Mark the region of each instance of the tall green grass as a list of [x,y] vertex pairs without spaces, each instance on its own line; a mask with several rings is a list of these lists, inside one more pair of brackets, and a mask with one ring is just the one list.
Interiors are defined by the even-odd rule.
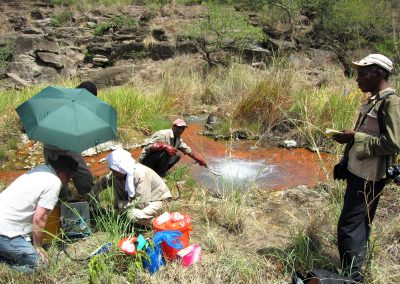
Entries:
[[100,96],[105,101],[111,105],[117,110],[118,116],[118,126],[124,128],[135,128],[140,129],[151,126],[156,128],[161,124],[162,126],[161,120],[166,116],[174,114],[179,109],[179,104],[176,104],[176,98],[162,94],[163,93],[150,95],[137,91],[131,86],[124,86],[120,87],[107,89],[102,92]]

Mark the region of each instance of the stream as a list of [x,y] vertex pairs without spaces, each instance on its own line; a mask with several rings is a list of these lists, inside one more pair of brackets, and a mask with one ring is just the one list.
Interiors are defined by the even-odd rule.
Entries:
[[[197,120],[189,122],[189,126],[182,135],[184,142],[206,159],[209,168],[202,167],[197,164],[189,157],[184,154],[178,166],[189,168],[196,182],[215,192],[220,192],[227,189],[240,188],[247,188],[252,185],[268,190],[276,190],[288,188],[300,185],[314,186],[320,182],[326,180],[330,172],[333,157],[325,153],[320,153],[320,159],[317,154],[302,148],[289,149],[274,147],[257,147],[257,141],[215,141],[210,138],[198,134],[203,131],[203,123]],[[17,162],[21,165],[19,170],[9,171],[4,163],[0,171],[0,186],[4,187],[27,170],[25,165],[30,163],[39,164],[43,162],[41,150],[31,150],[41,143],[30,142],[17,152]],[[85,158],[95,176],[99,176],[108,172],[106,165],[98,162],[111,151],[107,151],[96,155]],[[132,156],[136,159],[140,156],[141,149],[131,150]]]

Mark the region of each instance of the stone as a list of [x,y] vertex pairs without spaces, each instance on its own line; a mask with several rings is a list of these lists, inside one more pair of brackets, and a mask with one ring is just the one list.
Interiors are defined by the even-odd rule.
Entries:
[[8,21],[16,31],[20,31],[22,27],[26,26],[27,22],[26,18],[21,16],[13,16],[8,18]]
[[25,34],[34,34],[38,35],[43,34],[43,31],[40,29],[35,28],[31,27],[23,27],[22,29],[21,27],[21,32]]
[[281,144],[280,142],[278,146],[286,148],[293,148],[297,147],[297,142],[294,140],[284,140]]
[[101,86],[115,86],[122,85],[128,82],[132,76],[135,71],[135,65],[123,65],[121,66],[113,66],[105,68],[94,68],[88,69],[78,70],[77,75],[80,79],[85,80],[89,80],[93,82],[100,87]]
[[41,71],[40,75],[35,78],[35,82],[39,83],[50,82],[58,81],[62,80],[62,77],[60,73],[54,68],[46,66],[41,66]]
[[97,43],[93,43],[88,46],[87,47],[88,52],[94,56],[95,55],[102,55],[107,57],[110,56],[113,50],[113,48],[112,43],[108,42],[101,42]]
[[338,57],[333,51],[318,49],[313,48],[309,48],[308,50],[307,48],[307,53],[311,61],[311,66],[314,67],[320,67],[325,70],[329,70],[333,67],[341,67],[343,70],[343,66]]
[[266,42],[267,46],[269,46],[270,49],[277,50],[282,50],[286,51],[295,50],[297,47],[296,43],[292,41],[282,40],[275,39],[271,38],[268,38]]
[[14,83],[15,81],[15,84],[26,87],[27,86],[29,86],[29,82],[21,78],[16,74],[14,73],[7,73],[8,78],[10,78]]
[[176,47],[171,44],[167,42],[163,42],[161,43],[157,43],[151,46],[150,53],[150,57],[154,60],[163,60],[174,57],[176,52]]
[[15,53],[21,53],[33,51],[33,52],[40,51],[58,53],[60,50],[58,43],[53,41],[49,41],[42,38],[38,38],[26,35],[27,36],[20,36],[16,39],[15,44]]
[[196,42],[192,40],[187,40],[181,39],[183,40],[177,40],[176,45],[176,52],[179,54],[193,54],[198,52]]
[[157,28],[153,29],[151,33],[153,37],[154,38],[158,41],[168,41],[168,38],[164,29],[160,28]]
[[84,34],[85,32],[85,30],[80,29],[76,27],[59,27],[55,28],[53,27],[47,30],[46,30],[48,34],[49,37],[58,38],[56,39],[63,38],[72,38],[79,34],[80,35]]
[[309,68],[311,64],[311,60],[305,55],[301,53],[290,53],[289,58],[288,56],[289,62],[294,68],[301,69],[307,69]]
[[110,58],[111,61],[114,61],[118,59],[128,58],[132,58],[132,53],[143,52],[145,49],[143,42],[129,41],[131,42],[126,42],[115,46]]
[[68,68],[77,67],[78,67],[83,64],[84,59],[85,55],[81,52],[81,50],[75,47],[67,47],[62,50],[62,53],[65,57],[65,62],[64,67]]
[[243,58],[248,62],[260,61],[264,61],[270,57],[271,55],[271,51],[262,47],[263,46],[255,45],[254,46],[248,47],[243,49]]
[[92,62],[94,66],[98,66],[105,67],[109,62],[108,58],[102,55],[97,55],[92,58]]
[[52,18],[44,18],[46,19],[36,20],[32,21],[32,22],[35,26],[39,28],[43,28],[51,25],[52,22]]
[[37,52],[37,57],[43,62],[47,65],[56,68],[62,68],[65,64],[65,60],[66,62],[65,56],[64,56],[49,52]]
[[35,77],[39,76],[41,73],[41,68],[37,64],[34,57],[28,54],[18,54],[14,56],[13,61],[9,63],[9,70],[13,70],[11,71],[16,74],[23,79],[27,81],[33,81]]
[[35,9],[31,11],[31,18],[35,20],[40,20],[45,18],[46,17],[44,11],[43,13],[42,9]]

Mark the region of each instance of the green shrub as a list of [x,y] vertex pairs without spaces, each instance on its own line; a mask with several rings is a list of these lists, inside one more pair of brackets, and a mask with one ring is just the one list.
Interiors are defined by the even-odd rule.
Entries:
[[261,41],[265,38],[261,28],[252,26],[248,21],[246,17],[228,7],[219,6],[210,4],[208,8],[207,16],[184,28],[184,35],[197,41],[197,46],[204,60],[208,62],[211,67],[217,64],[210,54],[227,47],[232,47],[240,51],[245,47],[251,43]]
[[293,74],[289,72],[278,72],[270,74],[257,84],[255,88],[247,93],[240,99],[234,112],[234,119],[242,125],[252,122],[257,122],[265,129],[270,129],[283,120],[287,119],[285,111],[291,108],[294,103],[294,99],[291,95],[292,82]]
[[10,60],[12,59],[14,51],[13,50],[14,42],[12,41],[8,41],[3,45],[5,46],[0,46],[0,68],[5,68]]
[[136,20],[124,15],[119,15],[115,17],[111,20],[111,21],[98,24],[95,28],[94,33],[96,36],[100,36],[105,34],[110,28],[119,29],[117,28],[128,27],[136,27],[138,24]]
[[[342,44],[344,49],[349,49],[360,48],[370,41],[378,41],[387,36],[391,29],[391,18],[388,16],[391,15],[391,8],[388,1],[382,0],[378,1],[360,0],[338,0],[340,1],[331,2],[328,6],[331,8],[325,10],[319,15],[321,24],[321,31],[319,34],[325,38],[327,34],[335,37]],[[383,17],[382,15],[388,15]]]
[[73,15],[72,11],[68,10],[60,13],[53,16],[51,20],[51,26],[56,27],[60,27],[72,22],[73,16]]
[[107,33],[109,29],[114,27],[114,24],[111,22],[104,22],[106,23],[101,23],[97,25],[96,26],[94,31],[94,35],[99,36],[103,35]]

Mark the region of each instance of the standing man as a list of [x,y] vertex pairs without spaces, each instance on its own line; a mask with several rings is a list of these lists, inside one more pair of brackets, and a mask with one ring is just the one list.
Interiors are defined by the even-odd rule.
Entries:
[[41,262],[43,265],[48,263],[47,255],[42,246],[42,242],[44,234],[44,230],[49,215],[58,201],[58,197],[62,185],[67,185],[79,165],[72,158],[65,156],[59,156],[57,160],[50,160],[49,165],[45,164],[37,167],[19,177],[4,190],[0,195],[0,261],[5,262],[22,272],[32,272],[36,270]]
[[154,170],[159,175],[162,177],[166,177],[166,172],[182,158],[177,152],[177,149],[188,155],[202,166],[207,167],[207,163],[202,157],[193,151],[190,147],[185,144],[181,138],[182,134],[187,127],[186,122],[182,119],[177,119],[173,122],[172,129],[159,130],[151,136],[146,143],[144,148],[139,158],[139,162]]
[[[75,160],[78,164],[78,168],[77,172],[73,178],[73,183],[79,194],[84,196],[90,192],[92,188],[93,184],[93,176],[83,157],[81,153],[78,153],[73,151],[62,149],[52,145],[46,144],[43,147],[43,151],[45,162],[48,163],[49,159],[57,159],[57,157],[61,155],[65,155],[70,157]],[[84,81],[75,88],[80,88],[85,89],[91,93],[95,96],[97,96],[97,87],[93,82],[89,81]],[[60,197],[62,199],[68,199],[69,195],[67,186],[63,186],[61,190]]]
[[126,213],[130,220],[134,223],[151,226],[152,219],[164,209],[164,202],[172,197],[170,191],[164,181],[151,169],[143,165],[136,163],[129,152],[123,149],[117,149],[108,155],[106,159],[111,173],[97,181],[94,187],[94,191],[98,193],[104,189],[112,186],[114,190],[114,206],[117,211],[121,213]]
[[365,260],[367,245],[372,223],[378,204],[381,192],[384,188],[387,170],[394,162],[396,157],[400,150],[400,99],[393,89],[389,88],[388,80],[393,68],[392,61],[380,54],[371,54],[359,61],[353,62],[353,66],[357,71],[357,83],[362,92],[371,94],[368,99],[361,107],[359,117],[355,126],[354,130],[345,130],[332,137],[337,142],[346,145],[341,163],[334,168],[334,179],[346,179],[347,184],[342,211],[339,219],[337,231],[338,235],[338,248],[344,272],[358,282],[363,283],[364,279],[361,270]]

